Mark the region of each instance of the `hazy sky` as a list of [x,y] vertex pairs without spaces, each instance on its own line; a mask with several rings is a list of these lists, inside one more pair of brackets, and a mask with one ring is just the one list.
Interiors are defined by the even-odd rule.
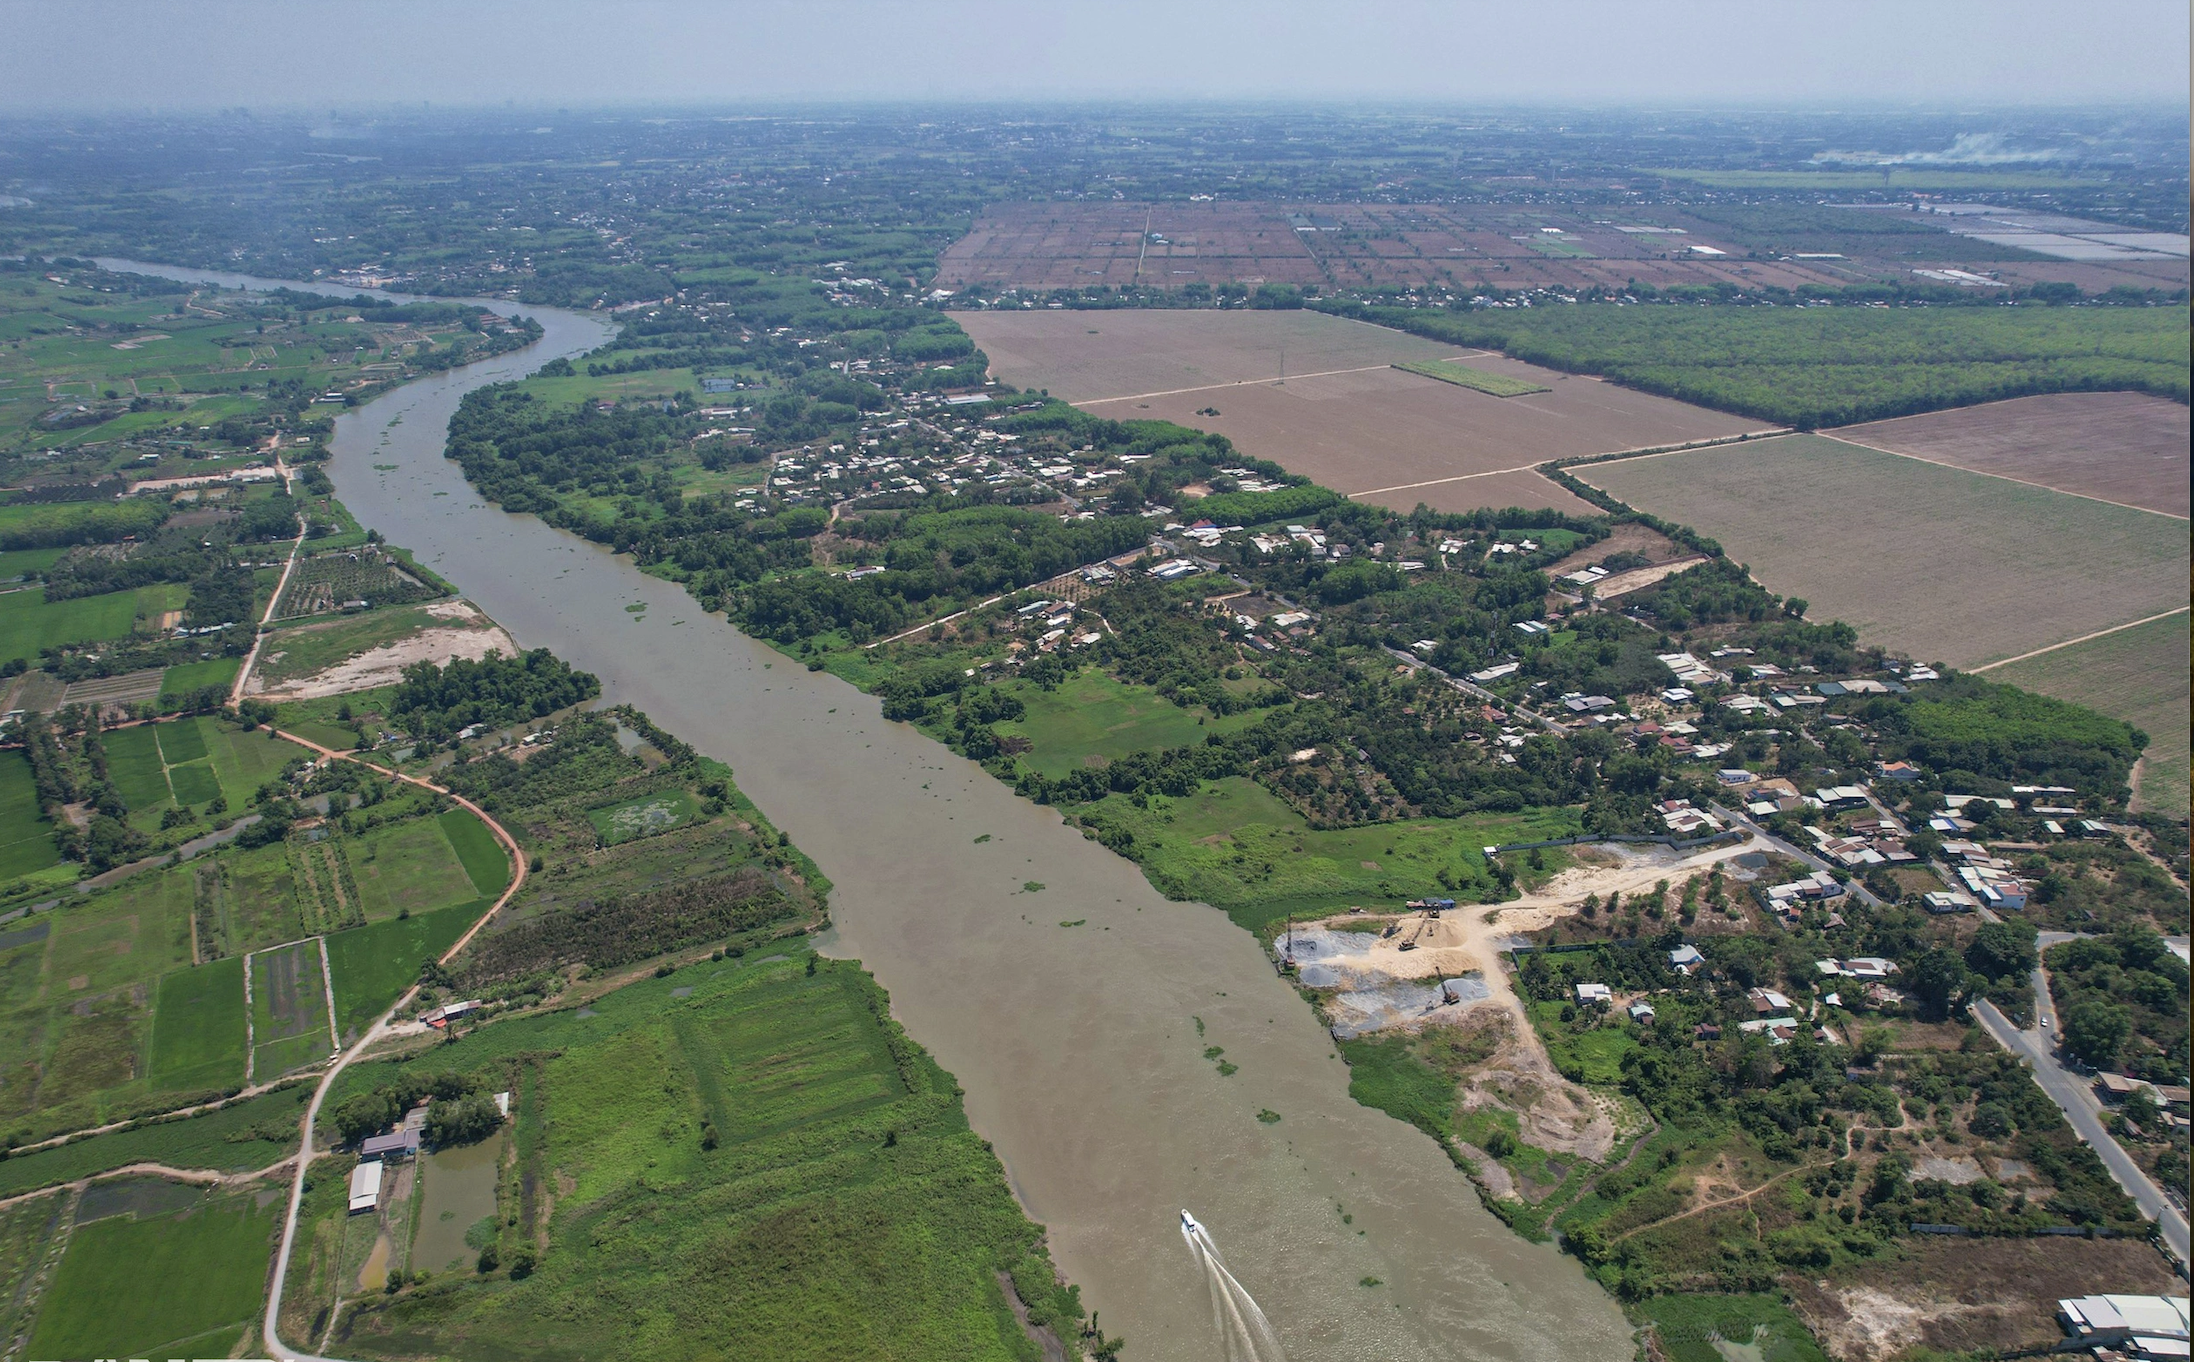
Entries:
[[1932,108],[2062,102],[2187,102],[2190,10],[2185,0],[1457,0],[1442,4],[1386,0],[796,0],[341,0],[0,0],[0,110],[330,107],[397,103],[570,105],[811,99],[1294,98],[1488,103],[1914,105]]

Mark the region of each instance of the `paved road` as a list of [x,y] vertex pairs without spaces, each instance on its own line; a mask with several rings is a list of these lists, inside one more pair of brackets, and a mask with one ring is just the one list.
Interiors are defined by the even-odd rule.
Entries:
[[[1745,815],[1714,801],[1709,806],[1709,811],[1733,827],[1747,830],[1772,849],[1808,865],[1816,870],[1833,871],[1840,869],[1815,853],[1777,837]],[[1872,907],[1881,907],[1881,901],[1855,876],[1844,883],[1845,892],[1860,902]]]
[[2052,1045],[2055,1023],[2045,986],[2040,986],[2041,971],[2037,969],[2038,1007],[2051,1020],[2051,1030],[2020,1031],[1994,1005],[1984,1000],[1976,1003],[1973,1010],[1991,1036],[2033,1070],[2038,1083],[2064,1113],[2077,1135],[2095,1151],[2118,1183],[2148,1217],[2159,1222],[2164,1243],[2183,1265],[2189,1261],[2189,1220],[2144,1173],[2109,1134],[2102,1124],[2100,1105],[2087,1080],[2058,1061]]

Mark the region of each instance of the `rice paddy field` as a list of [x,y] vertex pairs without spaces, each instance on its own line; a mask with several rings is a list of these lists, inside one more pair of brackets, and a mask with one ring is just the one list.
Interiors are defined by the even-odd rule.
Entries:
[[39,809],[30,762],[20,751],[0,752],[0,881],[10,880],[60,864],[60,856],[52,836],[52,830]]
[[273,1194],[242,1193],[196,1194],[182,1210],[140,1214],[130,1209],[76,1226],[51,1283],[41,1299],[27,1354],[38,1357],[226,1356],[237,1347],[260,1305],[280,1204]]
[[242,957],[230,957],[201,966],[169,972],[158,979],[150,1050],[149,1075],[156,1089],[172,1091],[219,1088],[241,1083],[244,1072],[245,1023]]
[[2189,563],[2185,522],[1810,436],[1790,437],[1582,467],[1572,472],[1636,507],[1685,524],[1715,539],[1769,589],[1810,602],[1809,619],[1848,621],[1868,640],[1925,660],[1971,668],[2184,606]]
[[[1241,449],[1352,497],[1405,510],[1420,502],[1446,512],[1515,505],[1591,514],[1594,508],[1532,470],[1550,460],[1727,437],[1762,428],[1758,423],[1581,377],[1554,373],[1485,351],[1447,345],[1323,313],[1275,311],[1047,312],[986,311],[954,314],[990,357],[993,374],[1025,388],[1046,388],[1092,413],[1116,419],[1161,419],[1227,436]],[[1458,382],[1447,371],[1468,368],[1509,397]],[[1424,365],[1447,375],[1427,378]]]
[[[430,1062],[458,1065],[516,1096],[510,1171],[493,1180],[487,1232],[507,1263],[518,1244],[546,1243],[532,1276],[442,1274],[441,1290],[351,1297],[328,1349],[365,1358],[479,1354],[499,1338],[556,1339],[561,1357],[625,1348],[675,1351],[677,1338],[737,1338],[753,1356],[837,1356],[855,1339],[864,1354],[910,1359],[1022,1358],[1025,1347],[996,1275],[1027,1263],[1038,1232],[1021,1217],[994,1159],[967,1125],[950,1080],[897,1030],[881,991],[852,963],[815,960],[795,944],[789,957],[704,963],[618,989],[587,1006],[483,1027]],[[284,1305],[289,1336],[303,1337],[339,1291],[355,1291],[338,1198],[304,1228]],[[442,1258],[481,1206],[469,1201],[443,1222],[431,1172],[414,1248]],[[367,1063],[346,1071],[331,1101],[388,1080],[393,1066]]]
[[2151,739],[2136,776],[2137,805],[2185,817],[2189,807],[2189,615],[2183,610],[2175,615],[1987,671],[1988,678],[2085,705],[2135,724]]

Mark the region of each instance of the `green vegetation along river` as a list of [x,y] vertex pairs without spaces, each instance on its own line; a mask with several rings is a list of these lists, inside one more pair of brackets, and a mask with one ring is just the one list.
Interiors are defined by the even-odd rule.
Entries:
[[[909,727],[882,720],[878,702],[827,673],[812,673],[703,612],[683,590],[573,536],[484,504],[443,454],[445,425],[464,392],[600,345],[609,324],[588,314],[526,308],[546,329],[538,346],[396,390],[338,419],[331,473],[346,506],[462,588],[527,647],[544,646],[602,678],[606,699],[633,703],[703,752],[734,765],[740,785],[833,879],[834,953],[859,958],[890,993],[899,1019],[963,1085],[972,1124],[993,1143],[1031,1216],[1049,1228],[1055,1260],[1139,1362],[1210,1357],[1216,1348],[1203,1274],[1178,1232],[1184,1206],[1206,1226],[1295,1359],[1617,1359],[1631,1356],[1630,1331],[1612,1300],[1552,1248],[1522,1241],[1484,1209],[1438,1149],[1414,1128],[1352,1102],[1335,1047],[1249,937],[1215,909],[1164,900],[1135,868]],[[159,267],[158,273],[237,285],[241,278]],[[1239,1068],[1225,1077],[1203,1055],[1214,1044]]]

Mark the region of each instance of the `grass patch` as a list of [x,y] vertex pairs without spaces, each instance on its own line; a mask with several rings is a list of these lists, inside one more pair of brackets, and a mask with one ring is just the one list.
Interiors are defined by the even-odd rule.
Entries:
[[230,957],[202,966],[162,975],[157,988],[148,1070],[153,1088],[168,1091],[223,1087],[242,1082],[246,1034],[242,988],[242,957]]
[[505,849],[485,823],[466,810],[456,809],[442,813],[438,820],[444,834],[479,894],[486,898],[498,897],[511,878],[510,859]]
[[1561,1003],[1531,1002],[1526,1006],[1533,1024],[1543,1039],[1556,1068],[1575,1082],[1601,1086],[1616,1086],[1622,1082],[1621,1059],[1638,1046],[1630,1027],[1619,1023],[1596,1026],[1579,1033],[1560,1021]]
[[358,929],[330,934],[326,941],[335,990],[337,1022],[346,1043],[356,1037],[418,977],[420,964],[443,954],[487,908],[487,901],[476,901],[435,912],[382,921]]
[[39,807],[32,770],[28,759],[20,750],[0,751],[0,879],[10,880],[58,865],[61,859],[53,838],[53,831]]
[[[1669,1362],[1724,1362],[1733,1357],[1759,1358],[1759,1362],[1827,1362],[1826,1356],[1796,1315],[1776,1297],[1764,1294],[1727,1295],[1656,1295],[1630,1308],[1633,1320],[1652,1328]],[[1716,1340],[1735,1348],[1716,1347]]]
[[166,669],[161,682],[161,692],[165,695],[181,695],[208,687],[232,685],[241,666],[242,658],[220,657],[172,666]]
[[249,1194],[212,1198],[181,1213],[145,1219],[119,1215],[77,1228],[41,1306],[29,1352],[42,1357],[119,1357],[165,1355],[162,1347],[242,1324],[258,1311],[280,1203],[260,1208]]
[[266,1167],[295,1149],[297,1124],[310,1093],[309,1086],[301,1084],[185,1120],[162,1122],[86,1139],[0,1161],[0,1196],[35,1189],[140,1162],[158,1162],[177,1167],[236,1172]]
[[374,829],[349,843],[349,859],[363,910],[369,921],[392,917],[404,912],[417,915],[476,898],[472,879],[438,819],[410,819]]
[[602,845],[610,846],[669,831],[688,824],[700,815],[698,804],[691,792],[680,789],[638,798],[590,811],[586,814]]
[[[1495,886],[1480,849],[1486,845],[1558,836],[1576,830],[1574,812],[1558,808],[1448,820],[1420,819],[1331,830],[1313,830],[1302,816],[1266,788],[1246,778],[1232,777],[1208,783],[1185,799],[1152,798],[1140,809],[1129,797],[1115,795],[1079,810],[1091,827],[1132,834],[1126,851],[1142,864],[1152,883],[1170,897],[1211,903],[1254,932],[1285,916],[1432,895],[1482,901]],[[1549,872],[1567,862],[1546,857]]]
[[1184,710],[1147,687],[1122,683],[1093,668],[1074,675],[1050,693],[1023,683],[1010,689],[1027,706],[1024,719],[994,725],[1001,737],[1025,737],[1032,745],[1019,759],[1022,764],[1054,780],[1086,765],[1099,765],[1140,751],[1185,746],[1201,742],[1207,734],[1243,727],[1261,717],[1252,712],[1212,720],[1201,707]]
[[1453,362],[1413,361],[1397,363],[1393,367],[1407,372],[1503,398],[1552,391],[1544,385],[1506,374],[1476,369]]

